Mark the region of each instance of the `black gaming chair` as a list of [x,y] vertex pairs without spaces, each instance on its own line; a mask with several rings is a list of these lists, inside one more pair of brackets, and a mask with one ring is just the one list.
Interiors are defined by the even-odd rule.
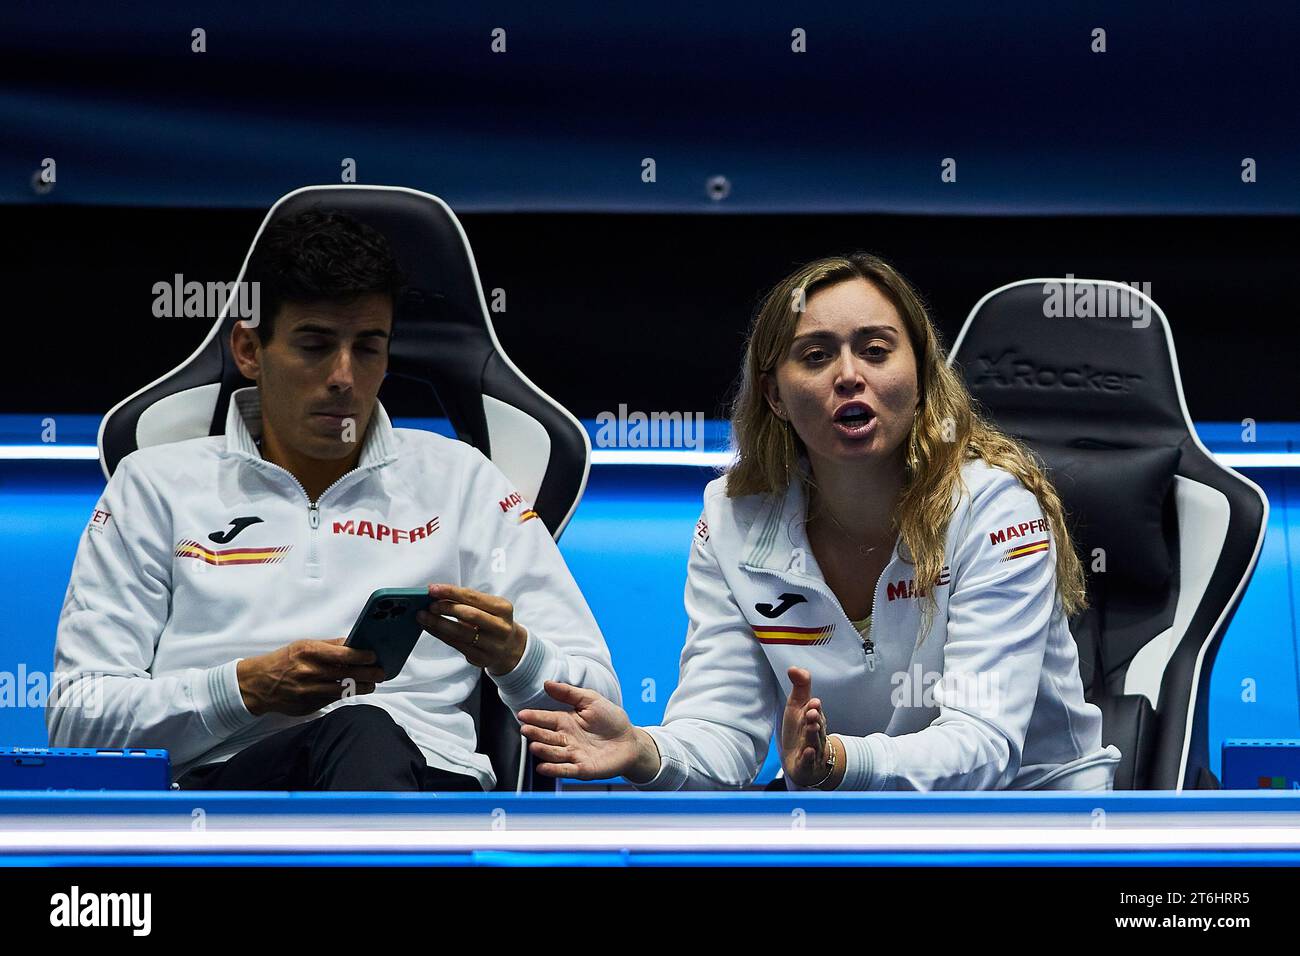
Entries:
[[[408,279],[408,287],[395,308],[389,374],[425,383],[432,388],[427,418],[445,413],[459,438],[477,447],[511,478],[557,540],[587,485],[591,443],[578,421],[527,379],[509,360],[496,338],[472,253],[463,228],[448,206],[435,196],[407,188],[357,185],[305,187],[283,196],[269,211],[248,254],[270,221],[317,205],[346,212],[383,233],[389,240]],[[102,419],[98,450],[107,477],[123,457],[138,448],[195,437],[223,434],[231,392],[251,384],[239,372],[229,352],[230,331],[237,318],[225,309],[197,350],[175,369],[118,404]],[[554,780],[535,775],[514,716],[500,699],[492,680],[481,680],[476,720],[480,752],[489,755],[501,790],[555,790]]]
[[1267,523],[1268,501],[1259,486],[1216,461],[1198,439],[1186,407],[1168,320],[1150,297],[1126,285],[1103,280],[1028,279],[997,288],[976,303],[953,346],[948,363],[958,366],[972,395],[1001,429],[1025,441],[1044,462],[1065,506],[1088,581],[1090,608],[1072,620],[1087,698],[1102,709],[1104,743],[1116,745],[1124,755],[1114,783],[1117,789],[1194,789],[1218,786],[1209,768],[1208,703],[1211,670],[1221,640],[1254,569]]

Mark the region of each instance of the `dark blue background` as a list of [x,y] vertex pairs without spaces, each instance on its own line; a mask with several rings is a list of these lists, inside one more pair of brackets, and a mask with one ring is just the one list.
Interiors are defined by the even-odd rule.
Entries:
[[[1052,2],[867,4],[656,3],[614,5],[316,3],[304,6],[112,3],[8,3],[0,14],[0,200],[182,206],[265,206],[302,184],[338,181],[343,157],[357,159],[360,182],[403,184],[440,194],[458,211],[848,211],[1000,213],[1295,213],[1300,207],[1300,132],[1297,123],[1299,8],[1292,2]],[[39,200],[28,186],[31,174],[47,155],[59,161],[57,189]],[[729,176],[733,189],[721,204],[708,198],[704,184],[715,173]],[[938,166],[945,156],[957,159],[958,182],[942,184]],[[1242,184],[1240,161],[1256,158],[1260,181]],[[642,158],[657,159],[657,183],[640,182]],[[507,30],[507,53],[490,52],[491,30]],[[207,53],[191,53],[190,30],[207,31]],[[807,31],[807,54],[789,50],[795,26]],[[1107,30],[1107,53],[1090,52],[1094,27]]]

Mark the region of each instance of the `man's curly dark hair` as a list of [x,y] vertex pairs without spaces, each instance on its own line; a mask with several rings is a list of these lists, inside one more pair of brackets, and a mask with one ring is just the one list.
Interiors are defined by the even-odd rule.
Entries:
[[395,305],[405,280],[388,240],[381,233],[341,211],[313,207],[303,212],[274,222],[263,232],[249,263],[244,280],[259,282],[260,314],[256,331],[263,346],[270,340],[278,312],[284,302],[305,303],[354,299],[365,294],[381,293],[391,295]]

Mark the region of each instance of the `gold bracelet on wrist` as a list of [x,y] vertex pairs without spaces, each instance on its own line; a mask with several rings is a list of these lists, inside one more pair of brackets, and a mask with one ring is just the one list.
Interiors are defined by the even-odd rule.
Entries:
[[826,775],[819,781],[811,786],[817,790],[832,777],[835,769],[835,748],[828,734],[827,743],[829,754],[827,761],[828,769]]

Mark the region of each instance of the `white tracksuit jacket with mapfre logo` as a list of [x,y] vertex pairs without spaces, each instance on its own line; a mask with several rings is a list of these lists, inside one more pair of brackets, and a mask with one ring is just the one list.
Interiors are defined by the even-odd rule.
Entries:
[[469,704],[482,672],[434,636],[423,634],[401,674],[370,693],[338,702],[309,717],[248,713],[237,685],[236,662],[305,638],[328,639],[345,636],[375,589],[450,583],[505,597],[528,634],[524,656],[512,672],[493,679],[510,709],[558,707],[542,689],[546,678],[586,686],[618,702],[619,687],[603,637],[549,532],[503,474],[474,447],[430,432],[395,428],[377,404],[357,466],[312,502],[292,473],[262,458],[253,436],[260,430],[260,399],[256,387],[234,392],[224,435],[145,448],[125,457],[108,483],[81,539],[60,619],[55,656],[56,681],[62,692],[46,713],[51,746],[167,748],[176,778],[194,766],[224,760],[261,738],[351,703],[381,705],[405,730],[432,766],[475,777],[489,790],[495,781],[488,757],[478,752]]
[[922,608],[912,566],[900,557],[898,543],[875,588],[868,644],[864,642],[821,576],[804,530],[805,502],[800,481],[783,496],[726,497],[724,476],[709,484],[691,548],[685,597],[689,624],[677,687],[667,706],[663,726],[646,728],[661,750],[661,770],[645,789],[738,788],[751,784],[761,767],[791,688],[786,671],[792,664],[812,672],[812,695],[822,700],[830,732],[843,740],[848,764],[839,790],[1111,789],[1120,752],[1102,745],[1100,710],[1084,700],[1075,644],[1056,592],[1055,545],[1036,499],[1012,474],[976,460],[961,470],[968,493],[955,495],[933,623],[919,642]]

